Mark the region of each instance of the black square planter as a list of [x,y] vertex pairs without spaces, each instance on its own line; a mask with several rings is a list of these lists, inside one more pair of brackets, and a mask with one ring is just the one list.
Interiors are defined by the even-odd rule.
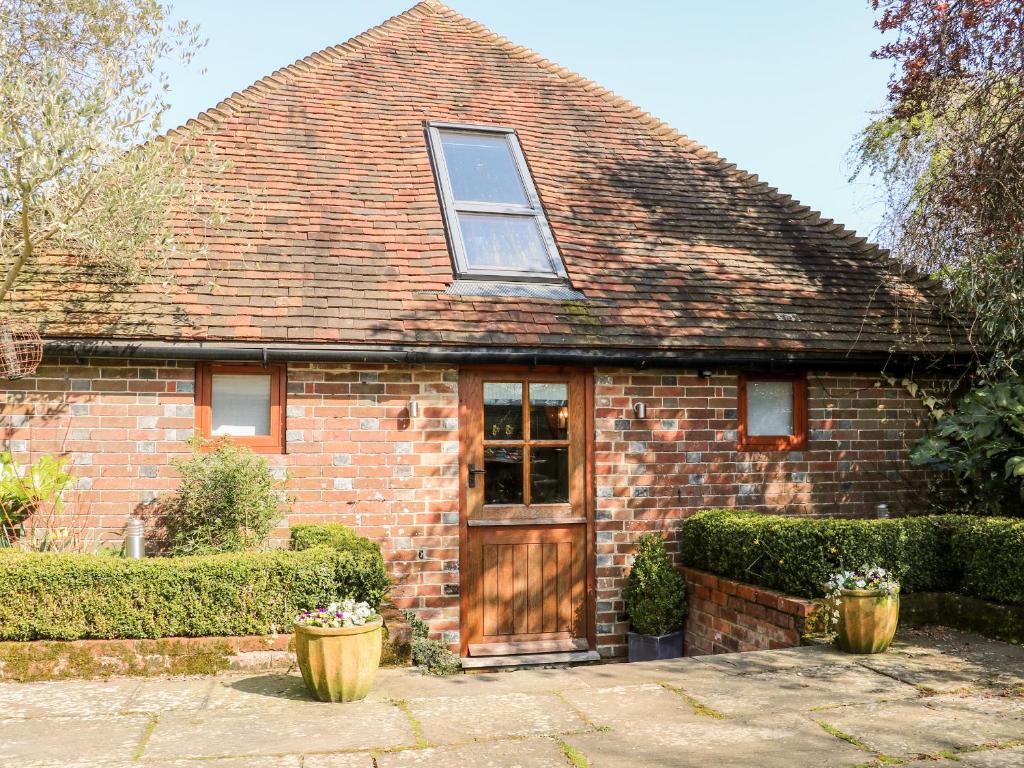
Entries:
[[628,634],[628,662],[647,661],[677,658],[683,656],[683,629],[675,632],[660,636],[639,634],[631,631]]

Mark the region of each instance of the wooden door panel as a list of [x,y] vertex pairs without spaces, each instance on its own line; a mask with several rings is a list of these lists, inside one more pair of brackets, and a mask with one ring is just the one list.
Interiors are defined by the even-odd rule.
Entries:
[[[488,655],[497,649],[483,647],[498,644],[505,646],[503,652],[517,652],[515,647],[535,646],[539,642],[550,648],[579,648],[586,629],[584,550],[586,525],[522,526],[471,529],[469,576],[471,583],[479,585],[480,635],[471,638],[471,655]],[[565,641],[559,646],[554,641]]]
[[[586,650],[594,643],[593,608],[592,498],[591,493],[592,378],[579,371],[534,371],[501,369],[496,371],[462,370],[460,378],[462,589],[461,624],[463,653],[472,656]],[[522,461],[521,494],[515,490],[515,462]],[[564,390],[531,386],[536,382],[566,385]],[[522,386],[487,390],[490,382]],[[521,408],[516,410],[518,393],[522,393]],[[566,405],[559,405],[560,396],[568,399]]]

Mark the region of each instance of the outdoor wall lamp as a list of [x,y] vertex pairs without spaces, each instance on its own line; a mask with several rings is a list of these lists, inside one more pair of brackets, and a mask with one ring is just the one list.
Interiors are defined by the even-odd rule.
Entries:
[[641,402],[637,402],[633,404],[633,409],[634,413],[638,419],[646,419],[647,415],[647,408],[645,403]]
[[698,372],[699,378],[704,379],[709,379],[712,377],[713,373],[711,370],[703,369]]
[[413,419],[418,418],[419,414],[419,406],[418,402],[414,400],[410,400],[407,407],[409,419]]

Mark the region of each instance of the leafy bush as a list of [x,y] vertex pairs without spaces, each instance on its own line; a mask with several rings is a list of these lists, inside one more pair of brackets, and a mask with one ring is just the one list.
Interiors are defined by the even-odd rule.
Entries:
[[1001,603],[1024,604],[1024,521],[1015,519],[985,518],[974,518],[967,520],[953,532],[952,541],[953,556],[962,566],[962,580],[959,591],[972,596]]
[[75,479],[67,470],[69,458],[44,455],[32,464],[20,468],[15,462],[12,453],[0,453],[0,549],[15,546],[43,551],[72,548],[71,531],[67,526],[68,521],[63,515],[63,493]]
[[283,550],[184,557],[129,560],[105,556],[11,552],[0,559],[0,640],[156,638],[174,636],[228,636],[288,631],[297,612],[349,598],[378,608],[390,585],[378,546],[355,536],[351,547],[316,546],[296,551]]
[[1024,521],[1014,519],[953,515],[882,519],[791,518],[738,510],[704,510],[683,521],[681,553],[684,564],[734,579],[809,598],[821,597],[822,586],[831,574],[869,564],[885,567],[901,584],[901,592],[956,591],[1004,603],[1024,603]]
[[809,598],[820,597],[823,583],[835,572],[854,569],[867,563],[880,565],[894,574],[905,592],[949,590],[960,580],[951,554],[950,535],[968,517],[952,515],[881,519],[794,518],[737,510],[705,510],[684,520],[681,542],[682,561],[687,565],[746,582]]
[[22,553],[0,558],[0,640],[157,638],[174,636],[241,635],[288,631],[297,611],[330,602],[351,589],[350,580],[356,567],[351,553],[321,548],[300,552],[276,551],[190,557],[129,560],[93,555]]
[[450,651],[447,646],[438,641],[429,639],[429,626],[412,611],[406,610],[404,614],[411,627],[413,639],[412,646],[412,661],[424,675],[430,675],[443,676],[456,674],[462,671],[462,666],[459,657]]
[[355,566],[345,577],[352,593],[344,595],[368,602],[375,610],[379,608],[391,585],[379,545],[371,540],[359,536],[349,528],[340,524],[298,524],[291,528],[291,539],[293,548],[298,551],[324,546],[352,553]]
[[665,635],[678,629],[682,626],[687,610],[684,580],[673,566],[666,551],[663,538],[659,534],[650,533],[640,536],[634,561],[623,595],[633,632],[650,635]]
[[952,410],[941,412],[932,433],[917,443],[910,456],[914,463],[948,471],[954,480],[962,498],[962,503],[970,511],[976,513],[1020,515],[1024,509],[1024,385],[1015,377],[1010,380],[980,386],[967,393]]
[[162,523],[166,531],[168,550],[171,555],[193,555],[252,550],[264,542],[274,524],[283,514],[281,496],[266,460],[245,447],[224,440],[210,445],[208,450],[196,443],[191,458],[175,463],[183,477],[177,493],[165,503]]

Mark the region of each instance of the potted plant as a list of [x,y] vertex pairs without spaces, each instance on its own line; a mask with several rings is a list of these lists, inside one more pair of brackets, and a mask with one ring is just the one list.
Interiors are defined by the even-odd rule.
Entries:
[[899,609],[899,584],[884,568],[865,566],[859,569],[837,573],[826,584],[828,595],[832,602],[833,619],[837,624],[837,641],[840,648],[849,653],[870,654],[884,652],[889,646],[897,628]]
[[625,605],[630,620],[631,630],[628,634],[628,657],[630,662],[674,658],[681,657],[683,650],[683,624],[687,611],[685,582],[669,560],[662,536],[651,533],[642,535],[638,542],[634,561],[624,592]]
[[299,666],[305,683],[310,692],[321,701],[345,702],[363,699],[369,692],[375,679],[382,651],[382,617],[373,611],[367,603],[348,599],[340,603],[300,613],[294,622],[295,646]]

